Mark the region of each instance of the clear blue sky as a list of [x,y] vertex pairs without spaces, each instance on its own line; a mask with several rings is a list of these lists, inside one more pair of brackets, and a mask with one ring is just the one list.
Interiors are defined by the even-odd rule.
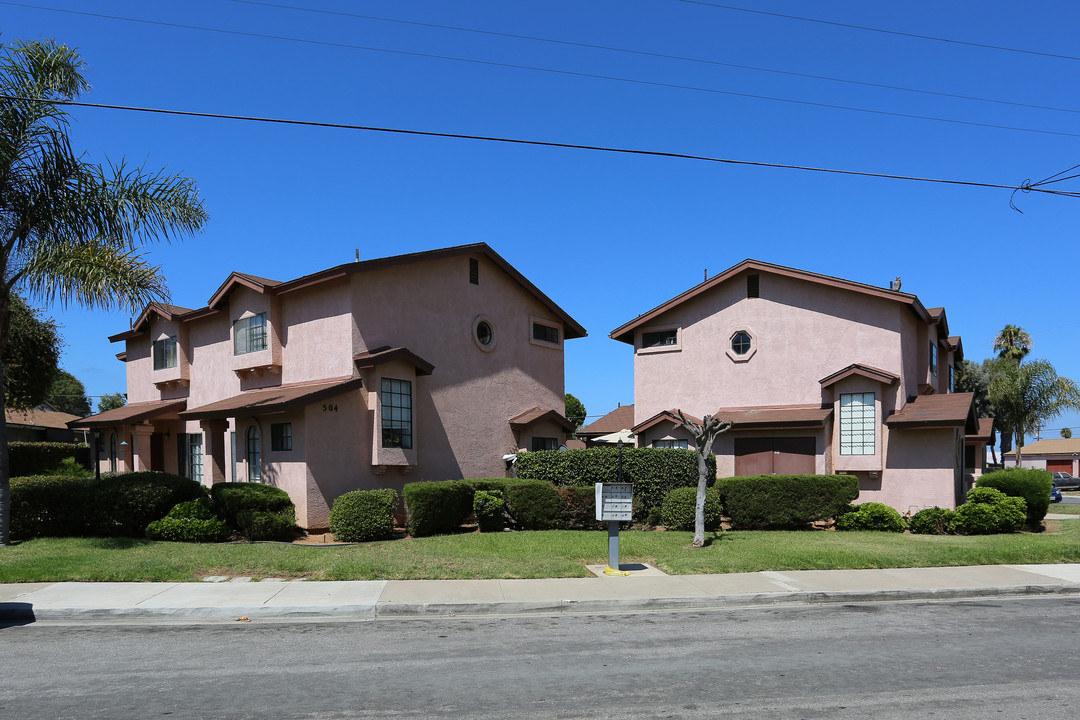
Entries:
[[[670,0],[572,2],[291,0],[305,8],[565,41],[557,43],[222,0],[167,2],[47,0],[49,10],[0,2],[0,39],[51,37],[82,49],[93,90],[84,100],[100,103],[518,138],[1013,185],[1046,177],[1080,163],[1079,60],[976,47]],[[596,416],[633,399],[631,349],[606,337],[618,325],[747,257],[884,286],[896,276],[929,307],[943,305],[969,359],[989,357],[995,332],[1008,322],[1023,326],[1034,337],[1033,357],[1049,358],[1061,373],[1080,379],[1078,199],[1034,194],[1016,196],[1023,215],[1009,208],[1010,191],[473,141],[74,108],[73,143],[94,159],[122,159],[195,177],[212,218],[205,232],[178,245],[153,247],[178,305],[200,308],[233,269],[284,280],[352,260],[357,247],[363,259],[480,241],[490,244],[588,329],[590,337],[566,345],[566,386]],[[1077,56],[1080,4],[911,0],[906,3],[745,1],[739,7],[1037,52]],[[124,373],[106,336],[126,329],[129,316],[50,307],[67,340],[63,363],[95,395],[124,390]],[[1003,101],[995,103],[714,65],[726,63]],[[1035,132],[899,117],[882,111],[1044,131]],[[580,43],[713,61],[706,63],[565,44]],[[1080,417],[1071,414],[1050,425],[1078,427]],[[117,18],[70,14],[55,9],[88,11]],[[803,103],[859,107],[869,113]],[[1080,190],[1077,179],[1054,187]]]

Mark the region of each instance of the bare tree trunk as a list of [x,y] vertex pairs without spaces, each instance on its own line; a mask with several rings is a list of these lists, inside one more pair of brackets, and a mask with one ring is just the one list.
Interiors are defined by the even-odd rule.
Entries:
[[10,545],[11,498],[10,493],[10,472],[9,454],[6,423],[6,408],[4,378],[2,359],[2,346],[0,346],[0,546]]

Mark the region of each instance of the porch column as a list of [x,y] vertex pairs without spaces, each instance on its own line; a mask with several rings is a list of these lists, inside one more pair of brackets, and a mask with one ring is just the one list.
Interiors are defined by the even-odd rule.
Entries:
[[140,424],[132,426],[133,443],[132,454],[132,461],[135,472],[147,471],[151,469],[151,437],[154,432],[153,426],[149,424]]
[[204,475],[210,479],[210,484],[215,484],[227,481],[225,456],[225,452],[228,424],[228,420],[202,420],[200,425],[204,435]]

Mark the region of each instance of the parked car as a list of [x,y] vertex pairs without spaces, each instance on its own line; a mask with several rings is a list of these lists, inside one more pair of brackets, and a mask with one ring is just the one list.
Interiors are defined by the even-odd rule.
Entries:
[[1070,472],[1056,471],[1051,473],[1054,486],[1059,489],[1070,490],[1080,490],[1080,478],[1073,477]]
[[1056,486],[1052,486],[1051,491],[1051,503],[1057,503],[1062,502],[1062,495],[1060,490]]

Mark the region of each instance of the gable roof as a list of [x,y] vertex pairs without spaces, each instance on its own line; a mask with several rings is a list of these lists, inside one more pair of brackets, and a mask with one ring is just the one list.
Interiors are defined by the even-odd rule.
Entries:
[[27,410],[5,409],[6,425],[11,426],[18,426],[53,429],[68,429],[68,423],[80,419],[78,415],[52,410],[47,410],[36,408]]
[[866,365],[855,363],[844,368],[824,378],[819,381],[822,387],[828,387],[842,380],[852,376],[861,376],[886,385],[890,385],[899,380],[899,376],[881,369]]
[[929,323],[934,319],[915,295],[797,269],[751,259],[747,259],[626,323],[611,332],[608,337],[627,343],[634,344],[634,330],[653,321],[666,312],[734,278],[744,272],[766,273],[801,280],[819,285],[846,290],[868,296],[894,301],[907,306],[923,321]]
[[[174,314],[180,320],[189,320],[219,312],[229,294],[238,287],[245,287],[259,293],[270,295],[281,295],[355,274],[376,271],[446,258],[475,255],[483,255],[501,269],[559,319],[564,327],[564,340],[585,337],[588,331],[484,242],[349,263],[330,268],[287,281],[278,281],[234,271],[215,292],[206,307]],[[143,317],[154,311],[161,315],[161,307],[173,307],[152,303],[140,316],[140,323],[134,324],[131,330],[109,337],[110,341],[115,342],[137,336],[144,328]]]
[[561,414],[554,410],[544,410],[538,407],[535,407],[510,419],[509,423],[512,429],[517,430],[526,428],[543,421],[549,420],[558,424],[568,432],[574,431],[574,424]]
[[127,425],[135,424],[149,419],[170,416],[175,417],[177,413],[186,407],[187,399],[170,399],[129,404],[70,422],[67,426],[73,429]]
[[578,430],[577,435],[584,437],[600,436],[625,429],[631,429],[634,424],[634,404],[620,406],[604,415],[593,422],[583,426]]
[[[1080,438],[1048,438],[1021,447],[1021,456],[1038,455],[1043,454],[1047,455],[1054,454],[1075,454],[1080,453]],[[1016,451],[1015,449],[1003,454],[1015,459]]]
[[893,428],[932,428],[955,427],[963,428],[966,434],[975,435],[979,433],[978,419],[975,415],[973,393],[941,393],[928,395],[920,395],[906,404],[901,410],[886,418],[885,424]]
[[357,369],[372,367],[397,360],[401,360],[414,366],[418,376],[429,375],[433,372],[434,366],[408,349],[403,347],[383,346],[354,355],[354,363]]

